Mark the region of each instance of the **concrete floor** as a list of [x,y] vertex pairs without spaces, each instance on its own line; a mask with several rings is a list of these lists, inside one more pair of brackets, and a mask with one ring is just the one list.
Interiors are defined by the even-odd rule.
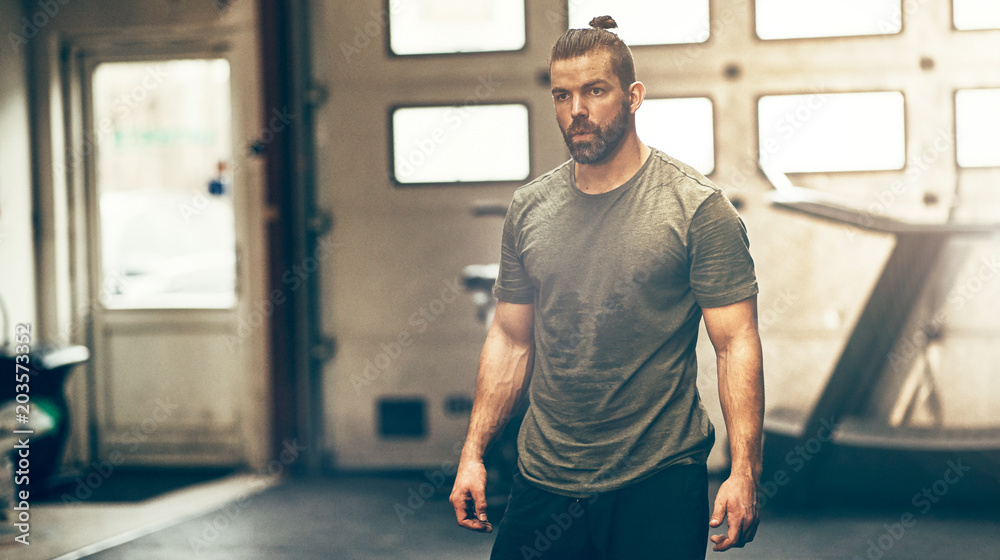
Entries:
[[[140,530],[119,539],[104,540],[101,545],[59,558],[171,560],[191,558],[215,560],[232,559],[375,559],[438,560],[487,558],[493,536],[469,532],[456,527],[447,497],[447,484],[427,500],[412,498],[426,479],[401,476],[343,476],[310,480],[289,480],[254,494],[267,485],[259,483],[253,491],[231,492],[229,503],[210,512],[183,512],[172,522],[162,520],[154,532]],[[744,549],[721,554],[708,551],[707,558],[779,560],[842,559],[939,559],[943,560],[1000,558],[1000,513],[996,508],[983,510],[949,509],[943,502],[925,512],[914,508],[859,509],[846,507],[790,510],[766,506],[756,540]],[[40,539],[47,533],[58,538],[59,532],[43,526],[47,521],[41,515],[35,523]],[[1,558],[29,558],[6,543],[0,549]],[[206,511],[205,496],[189,495],[181,500]],[[914,516],[908,527],[898,525],[906,513]],[[498,521],[501,512],[493,510],[490,516]]]
[[[8,524],[0,525],[0,559],[5,560],[73,560],[126,542],[217,510],[225,505],[260,492],[279,482],[278,477],[249,474],[237,474],[219,480],[190,486],[147,500],[135,502],[95,502],[81,501],[64,505],[58,500],[29,503],[30,529],[27,546],[13,541],[20,531]],[[108,485],[119,480],[108,478]]]

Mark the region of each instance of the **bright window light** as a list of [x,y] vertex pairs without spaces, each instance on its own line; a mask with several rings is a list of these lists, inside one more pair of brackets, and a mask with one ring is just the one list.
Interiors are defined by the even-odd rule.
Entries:
[[95,155],[103,277],[100,289],[101,302],[112,308],[229,308],[235,303],[236,272],[234,195],[241,187],[233,182],[233,150],[231,134],[230,64],[224,59],[185,59],[164,61],[101,63],[93,74],[93,129],[97,150]]
[[637,113],[636,120],[637,133],[645,144],[659,149],[674,158],[686,163],[706,175],[714,171],[714,144],[712,102],[707,98],[675,98],[671,99],[646,99]]
[[779,39],[871,35],[900,33],[902,27],[901,0],[756,0],[756,34],[762,39]]
[[759,99],[759,146],[761,162],[782,172],[823,172],[901,169],[905,163],[904,99],[900,92],[874,92],[866,93],[817,94],[768,96]]
[[[525,44],[525,17],[523,1],[503,0],[390,0],[389,5],[390,35],[390,47],[393,53],[403,55],[476,52],[509,51],[521,49]],[[379,20],[372,20],[375,27],[379,25]]]
[[417,107],[395,109],[392,116],[393,158],[393,174],[397,182],[405,184],[499,181],[522,181],[528,178],[530,167],[527,106],[518,104],[500,105]]
[[955,27],[960,30],[971,30],[1000,28],[1000,3],[996,0],[953,0],[953,15]]
[[568,0],[569,28],[586,28],[594,16],[611,15],[619,26],[617,31],[624,42],[630,46],[664,44],[700,43],[708,40],[710,28],[708,0],[619,0],[613,2],[609,0]]
[[963,167],[985,167],[1000,166],[1000,89],[976,89],[972,90],[959,90],[955,96],[957,163]]

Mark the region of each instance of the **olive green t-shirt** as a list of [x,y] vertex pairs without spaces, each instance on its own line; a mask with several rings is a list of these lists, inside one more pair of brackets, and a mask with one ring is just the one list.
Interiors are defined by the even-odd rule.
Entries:
[[518,436],[519,468],[528,481],[548,491],[575,497],[617,489],[640,480],[676,463],[704,463],[714,441],[714,430],[697,392],[696,346],[702,307],[721,307],[755,295],[758,289],[744,224],[720,189],[692,168],[654,149],[642,168],[624,184],[607,193],[588,195],[576,188],[572,160],[517,190],[506,216],[503,232],[500,270],[493,292],[500,301],[534,304],[535,361],[529,391],[529,405]]

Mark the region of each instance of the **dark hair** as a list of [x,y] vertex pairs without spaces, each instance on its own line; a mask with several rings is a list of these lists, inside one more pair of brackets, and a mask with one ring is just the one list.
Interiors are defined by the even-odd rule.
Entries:
[[628,46],[610,29],[617,28],[617,24],[611,16],[606,15],[593,18],[589,23],[590,28],[572,29],[568,30],[557,40],[552,49],[549,63],[559,60],[564,60],[583,56],[599,49],[606,49],[611,55],[612,70],[618,78],[623,89],[627,91],[630,85],[636,81],[634,62],[632,54]]

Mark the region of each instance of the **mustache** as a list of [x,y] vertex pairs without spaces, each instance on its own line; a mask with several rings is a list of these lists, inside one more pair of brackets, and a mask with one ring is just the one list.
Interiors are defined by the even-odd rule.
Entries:
[[588,133],[593,133],[598,130],[598,126],[584,119],[579,120],[574,120],[567,130],[567,135],[571,136],[575,134]]

